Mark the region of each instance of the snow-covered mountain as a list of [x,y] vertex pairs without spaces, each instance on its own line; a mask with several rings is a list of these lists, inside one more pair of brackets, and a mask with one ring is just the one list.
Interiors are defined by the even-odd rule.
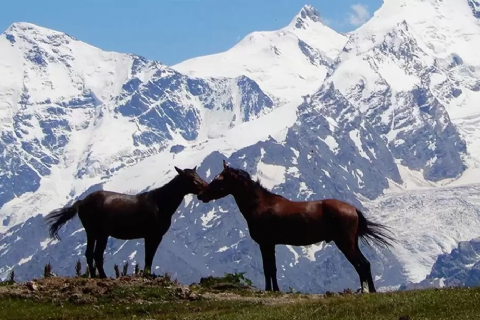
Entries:
[[[80,191],[91,183],[87,178],[106,178],[125,166],[130,166],[163,150],[169,145],[216,137],[238,124],[255,118],[272,110],[276,105],[251,78],[241,75],[235,78],[197,79],[185,76],[164,65],[134,55],[106,52],[74,39],[65,34],[25,23],[18,23],[11,26],[0,38],[0,67],[2,78],[0,85],[0,116],[2,127],[0,166],[0,206],[4,205],[0,212],[6,220],[0,232],[39,211],[43,201],[55,201],[54,205],[59,205],[77,192],[72,181],[78,179]],[[21,197],[5,205],[10,199],[28,192],[35,192],[30,206],[24,206],[29,200]],[[37,192],[41,185],[46,185]]]
[[[480,27],[475,1],[387,0],[370,21],[352,33],[340,35],[323,24],[317,10],[306,5],[288,26],[278,31],[252,33],[227,52],[188,60],[171,68],[138,56],[105,52],[60,33],[25,23],[13,24],[0,38],[0,74],[12,75],[8,79],[0,78],[0,108],[2,128],[0,167],[1,200],[0,277],[13,267],[19,279],[40,275],[43,264],[51,262],[56,273],[72,275],[75,261],[83,256],[86,236],[77,218],[61,230],[62,242],[49,240],[41,217],[49,211],[99,189],[134,193],[161,186],[174,176],[173,166],[198,168],[199,174],[209,180],[220,171],[223,158],[259,178],[266,187],[291,199],[338,198],[355,204],[374,220],[390,225],[400,243],[391,250],[362,247],[371,263],[377,287],[396,288],[403,284],[421,282],[431,271],[439,255],[450,253],[459,243],[479,236],[480,222],[479,164],[480,156],[480,92],[480,65],[471,51],[479,47]],[[174,217],[174,223],[160,246],[155,259],[156,272],[168,272],[184,283],[198,281],[200,276],[238,271],[245,272],[257,286],[264,287],[259,247],[250,239],[246,225],[231,196],[205,205],[188,195]],[[306,247],[277,246],[277,263],[280,287],[312,292],[358,287],[358,276],[334,244],[319,244]],[[112,265],[127,260],[143,263],[143,240],[125,241],[110,239],[105,257],[107,273],[113,274]]]
[[336,32],[324,24],[318,11],[311,6],[307,5],[301,9],[288,26],[276,31],[254,32],[248,35],[228,51],[216,54],[194,58],[173,66],[175,70],[189,75],[203,77],[236,77],[240,75],[246,75],[261,84],[265,91],[284,101],[290,101],[298,99],[302,95],[310,94],[319,88],[334,62],[334,60],[347,41],[347,37]]
[[[473,15],[467,1],[459,0],[453,1],[421,0],[391,1],[387,0],[370,21],[351,34],[349,40],[340,56],[333,76],[329,80],[376,124],[390,142],[391,148],[396,154],[410,152],[412,159],[403,159],[402,163],[412,169],[422,169],[426,178],[437,180],[457,177],[465,168],[460,157],[464,151],[470,155],[469,164],[477,166],[480,153],[478,124],[480,120],[480,92],[478,67],[480,63],[479,56],[474,53],[480,45],[480,23]],[[455,162],[456,166],[450,170],[443,168],[441,163]],[[469,146],[467,151],[462,140],[466,141]],[[426,151],[418,154],[419,149]]]

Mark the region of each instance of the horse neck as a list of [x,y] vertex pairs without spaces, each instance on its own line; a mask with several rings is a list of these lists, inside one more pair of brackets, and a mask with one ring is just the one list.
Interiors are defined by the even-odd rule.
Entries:
[[253,218],[253,215],[257,210],[259,206],[259,202],[262,196],[263,190],[259,187],[255,186],[252,180],[252,186],[244,187],[238,187],[232,194],[240,211],[247,221]]
[[178,176],[172,179],[172,180],[161,187],[148,192],[152,200],[156,203],[157,207],[163,209],[160,211],[173,215],[185,197],[188,193],[182,185],[180,180]]

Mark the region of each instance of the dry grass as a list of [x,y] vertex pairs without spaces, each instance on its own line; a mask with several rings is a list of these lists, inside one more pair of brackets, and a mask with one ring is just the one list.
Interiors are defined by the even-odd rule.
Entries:
[[51,319],[103,319],[107,320],[138,319],[303,319],[460,319],[477,319],[480,312],[480,288],[465,288],[369,294],[353,294],[317,295],[282,293],[268,293],[255,289],[244,283],[240,277],[209,278],[196,285],[182,286],[166,277],[158,277],[153,279],[131,276],[126,276],[116,279],[57,278],[52,277],[31,281],[26,283],[0,286],[0,315],[2,320]]

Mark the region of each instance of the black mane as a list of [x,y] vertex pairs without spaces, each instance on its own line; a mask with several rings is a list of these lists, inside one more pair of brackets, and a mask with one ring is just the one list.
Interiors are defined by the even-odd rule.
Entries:
[[145,191],[139,194],[140,195],[150,198],[154,200],[154,202],[161,201],[165,201],[163,200],[171,197],[175,197],[177,194],[181,194],[183,192],[178,187],[180,181],[180,177],[181,176],[177,175],[163,185],[159,187]]
[[263,186],[258,178],[257,178],[256,182],[252,179],[250,174],[244,170],[230,167],[230,170],[234,172],[235,174],[239,179],[240,180],[245,182],[254,188],[262,189],[261,190],[271,194],[272,192],[268,190]]

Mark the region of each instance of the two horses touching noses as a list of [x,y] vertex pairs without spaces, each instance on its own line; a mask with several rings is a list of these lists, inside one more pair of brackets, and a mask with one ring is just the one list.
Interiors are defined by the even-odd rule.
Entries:
[[58,230],[69,220],[78,214],[87,236],[87,247],[85,253],[91,276],[95,276],[94,259],[101,278],[106,277],[103,267],[103,256],[109,236],[124,240],[145,238],[145,275],[150,274],[152,262],[157,249],[164,235],[169,229],[173,215],[186,194],[193,194],[204,203],[232,195],[239,209],[246,221],[251,238],[259,245],[262,257],[266,291],[279,291],[276,273],[275,245],[305,246],[321,242],[334,242],[340,250],[354,267],[360,278],[361,292],[377,292],[372,278],[370,263],[360,251],[358,243],[359,238],[369,245],[369,240],[389,247],[395,240],[386,233],[387,229],[384,225],[370,221],[355,207],[339,200],[331,199],[311,201],[291,201],[264,188],[259,181],[254,181],[246,171],[231,167],[223,160],[223,171],[208,184],[196,172],[196,168],[183,170],[175,167],[178,174],[169,182],[157,189],[135,195],[130,195],[106,191],[96,191],[69,207],[52,211],[45,218],[50,225],[50,237],[58,238]]

